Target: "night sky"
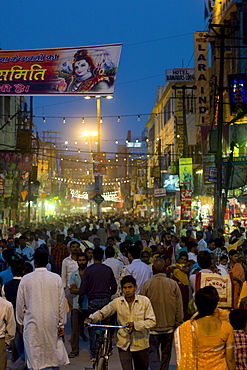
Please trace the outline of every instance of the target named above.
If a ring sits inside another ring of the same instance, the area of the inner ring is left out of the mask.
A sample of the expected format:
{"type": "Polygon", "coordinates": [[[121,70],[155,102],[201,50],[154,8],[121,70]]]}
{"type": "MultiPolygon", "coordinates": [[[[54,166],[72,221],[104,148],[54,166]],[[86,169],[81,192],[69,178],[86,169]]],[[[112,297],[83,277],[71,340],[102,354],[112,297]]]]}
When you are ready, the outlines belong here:
{"type": "MultiPolygon", "coordinates": [[[[97,0],[92,1],[56,0],[49,1],[25,0],[10,0],[4,3],[4,11],[1,18],[1,30],[0,47],[4,50],[31,49],[65,47],[78,47],[92,45],[123,43],[122,51],[113,100],[102,99],[102,107],[101,114],[104,120],[101,127],[102,139],[102,150],[116,150],[115,140],[123,144],[128,130],[132,130],[133,136],[139,138],[154,104],[157,86],[165,85],[165,70],[180,67],[193,67],[194,63],[193,53],[194,49],[193,40],[193,32],[207,29],[204,19],[204,0],[182,0],[164,1],[158,0],[151,2],[136,0],[127,0],[122,2],[110,0],[104,2],[97,0]],[[117,116],[121,116],[121,121],[117,122],[117,116]],[[141,121],[137,120],[138,115],[142,116],[141,121]],[[116,116],[106,118],[103,116],[116,116]]],[[[96,104],[95,99],[88,100],[78,97],[62,97],[34,97],[34,116],[89,117],[96,117],[96,104]]],[[[62,124],[62,119],[47,118],[44,124],[42,118],[34,117],[35,129],[40,133],[44,130],[62,131],[62,140],[69,140],[69,147],[75,147],[74,142],[83,130],[95,130],[97,125],[93,118],[86,120],[84,125],[77,119],[66,119],[66,124],[62,124]]]]}

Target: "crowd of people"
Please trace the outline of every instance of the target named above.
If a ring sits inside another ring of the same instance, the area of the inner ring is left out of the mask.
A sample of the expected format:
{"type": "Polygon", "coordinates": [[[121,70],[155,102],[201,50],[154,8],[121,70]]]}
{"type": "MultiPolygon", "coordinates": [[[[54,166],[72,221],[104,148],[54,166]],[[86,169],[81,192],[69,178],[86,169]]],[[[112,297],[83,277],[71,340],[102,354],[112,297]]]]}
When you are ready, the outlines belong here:
{"type": "Polygon", "coordinates": [[[247,285],[245,281],[247,244],[245,230],[239,223],[228,235],[223,229],[214,230],[210,225],[204,227],[198,222],[188,222],[181,228],[172,221],[134,219],[128,216],[109,218],[105,217],[101,220],[72,217],[62,221],[54,221],[41,224],[37,228],[16,226],[8,229],[6,235],[0,235],[0,280],[1,284],[0,311],[0,370],[5,370],[7,365],[6,342],[12,349],[11,357],[12,363],[7,370],[19,370],[25,368],[36,370],[47,369],[57,369],[79,355],[80,338],[90,343],[90,359],[94,364],[97,351],[97,334],[93,327],[86,328],[84,323],[91,322],[117,323],[129,326],[117,332],[117,344],[122,370],[168,369],[175,334],[177,369],[247,369],[247,336],[245,332],[247,321],[247,285]],[[212,286],[200,286],[203,276],[216,275],[231,283],[231,301],[225,309],[219,308],[223,293],[212,286]],[[63,341],[64,329],[69,314],[71,325],[71,349],[67,355],[63,341]]]}

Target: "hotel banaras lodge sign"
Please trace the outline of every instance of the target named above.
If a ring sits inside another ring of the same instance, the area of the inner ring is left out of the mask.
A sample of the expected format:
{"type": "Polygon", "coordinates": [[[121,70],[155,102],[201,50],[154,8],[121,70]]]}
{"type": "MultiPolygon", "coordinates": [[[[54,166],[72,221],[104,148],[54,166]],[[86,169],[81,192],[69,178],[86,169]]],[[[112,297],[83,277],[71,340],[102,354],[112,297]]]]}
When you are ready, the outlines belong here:
{"type": "Polygon", "coordinates": [[[0,95],[10,95],[14,96],[19,95],[72,95],[76,94],[89,95],[108,95],[113,94],[116,75],[118,67],[122,44],[114,44],[110,45],[92,46],[72,48],[44,49],[28,50],[6,51],[0,51],[0,95]]]}

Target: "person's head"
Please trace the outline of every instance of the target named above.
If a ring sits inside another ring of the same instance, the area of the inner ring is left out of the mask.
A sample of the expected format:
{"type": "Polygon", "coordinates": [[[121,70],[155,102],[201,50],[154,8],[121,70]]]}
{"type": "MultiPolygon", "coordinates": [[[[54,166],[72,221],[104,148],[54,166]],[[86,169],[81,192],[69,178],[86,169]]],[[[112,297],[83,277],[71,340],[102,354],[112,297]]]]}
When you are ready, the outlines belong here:
{"type": "Polygon", "coordinates": [[[103,249],[99,247],[100,248],[95,248],[93,251],[93,255],[95,263],[96,261],[99,262],[100,260],[100,263],[103,259],[104,253],[103,249]]]}
{"type": "Polygon", "coordinates": [[[164,260],[165,264],[166,267],[171,265],[171,257],[168,255],[165,254],[160,257],[164,260]]]}
{"type": "MultiPolygon", "coordinates": [[[[68,228],[67,235],[68,233],[68,237],[69,236],[74,234],[73,228],[68,228]]],[[[50,235],[51,235],[51,234],[50,233],[50,235]]]]}
{"type": "Polygon", "coordinates": [[[147,251],[142,251],[140,257],[141,261],[148,265],[150,263],[149,261],[150,257],[150,253],[147,251]]]}
{"type": "Polygon", "coordinates": [[[177,239],[176,235],[173,235],[172,233],[171,238],[171,243],[173,244],[177,243],[177,239]]]}
{"type": "Polygon", "coordinates": [[[112,237],[108,237],[107,240],[107,245],[109,246],[113,246],[114,244],[114,238],[112,237]]]}
{"type": "Polygon", "coordinates": [[[27,242],[26,236],[22,235],[19,237],[20,248],[21,247],[22,248],[26,246],[26,240],[27,242]]]}
{"type": "Polygon", "coordinates": [[[164,272],[166,269],[166,264],[164,258],[160,258],[160,257],[156,259],[153,263],[152,270],[153,270],[153,274],[156,274],[164,272]]]}
{"type": "Polygon", "coordinates": [[[171,236],[170,232],[165,232],[163,236],[164,237],[164,241],[166,242],[167,245],[167,242],[171,241],[171,236]]]}
{"type": "Polygon", "coordinates": [[[106,258],[113,258],[115,255],[115,251],[114,247],[110,246],[107,246],[105,250],[105,254],[106,258]]]}
{"type": "Polygon", "coordinates": [[[222,245],[222,241],[221,237],[218,237],[214,239],[215,247],[216,248],[220,248],[221,250],[222,245]]]}
{"type": "Polygon", "coordinates": [[[60,244],[64,243],[64,234],[57,234],[56,238],[57,242],[58,243],[62,243],[60,244]]]}
{"type": "Polygon", "coordinates": [[[192,231],[189,229],[187,229],[186,232],[186,237],[189,238],[191,237],[192,231]]]}
{"type": "Polygon", "coordinates": [[[14,248],[15,246],[14,239],[12,235],[9,235],[7,242],[7,248],[10,249],[14,248]]]}
{"type": "Polygon", "coordinates": [[[212,227],[213,226],[209,225],[207,227],[208,232],[212,232],[212,227]]]}
{"type": "Polygon", "coordinates": [[[0,249],[3,249],[1,250],[5,249],[7,244],[7,240],[5,239],[0,239],[0,249]]]}
{"type": "Polygon", "coordinates": [[[189,238],[185,236],[181,236],[179,244],[180,244],[181,248],[188,247],[189,242],[189,238]]]}
{"type": "Polygon", "coordinates": [[[127,275],[123,277],[121,281],[121,288],[123,293],[125,297],[126,298],[130,299],[134,297],[137,287],[136,283],[136,279],[132,276],[131,275],[127,275]]]}
{"type": "Polygon", "coordinates": [[[207,247],[211,250],[213,251],[216,247],[215,244],[215,240],[214,239],[210,239],[207,244],[207,247]]]}
{"type": "Polygon", "coordinates": [[[154,254],[158,254],[157,253],[161,255],[163,255],[165,253],[165,249],[163,244],[159,243],[158,243],[155,248],[154,254]]]}
{"type": "Polygon", "coordinates": [[[196,242],[192,241],[188,243],[188,248],[187,246],[188,252],[194,253],[194,255],[197,251],[197,248],[198,244],[196,242]]]}
{"type": "Polygon", "coordinates": [[[86,253],[81,252],[77,254],[77,262],[80,270],[81,269],[85,269],[87,266],[88,261],[88,257],[86,253]]]}
{"type": "Polygon", "coordinates": [[[234,263],[234,264],[238,261],[239,253],[238,251],[232,249],[232,250],[229,251],[229,256],[230,262],[234,263]]]}
{"type": "Polygon", "coordinates": [[[148,232],[146,232],[145,235],[145,239],[148,243],[149,242],[151,238],[151,234],[148,232]]]}
{"type": "Polygon", "coordinates": [[[242,225],[239,229],[240,233],[243,234],[245,233],[245,227],[242,227],[242,225]]]}
{"type": "Polygon", "coordinates": [[[225,255],[222,255],[220,258],[220,263],[223,265],[227,265],[228,259],[229,258],[225,255]]]}
{"type": "Polygon", "coordinates": [[[141,240],[137,240],[134,245],[137,246],[141,251],[143,249],[143,245],[141,240]]]}
{"type": "Polygon", "coordinates": [[[140,257],[140,252],[141,252],[139,247],[137,247],[134,245],[130,246],[130,247],[128,251],[128,257],[130,261],[133,261],[135,259],[139,259],[140,257]]]}
{"type": "Polygon", "coordinates": [[[25,262],[21,257],[17,256],[16,256],[14,261],[13,262],[11,266],[11,270],[14,277],[21,277],[23,276],[23,272],[25,264],[25,262]]]}
{"type": "Polygon", "coordinates": [[[215,254],[214,253],[210,253],[211,257],[211,268],[214,267],[215,267],[215,254]]]}
{"type": "Polygon", "coordinates": [[[100,238],[96,237],[98,238],[94,238],[93,243],[95,248],[100,247],[100,238]]]}
{"type": "Polygon", "coordinates": [[[208,251],[204,250],[199,252],[197,258],[198,265],[203,269],[209,269],[211,266],[211,255],[208,251]]]}
{"type": "Polygon", "coordinates": [[[134,235],[134,229],[135,228],[131,227],[129,229],[129,235],[133,237],[134,235]]]}
{"type": "Polygon", "coordinates": [[[221,228],[218,228],[217,231],[217,235],[220,236],[218,237],[223,236],[224,232],[225,231],[221,228]]]}
{"type": "Polygon", "coordinates": [[[180,264],[184,265],[185,264],[188,262],[188,255],[185,251],[181,251],[179,254],[179,257],[177,262],[180,264]]]}
{"type": "Polygon", "coordinates": [[[119,248],[120,248],[120,252],[125,256],[128,257],[128,250],[130,245],[129,244],[127,240],[126,242],[124,242],[120,243],[119,248]]]}
{"type": "Polygon", "coordinates": [[[33,257],[35,266],[38,268],[42,267],[46,267],[46,266],[48,263],[48,253],[44,250],[46,249],[41,248],[37,248],[34,253],[33,257]]]}
{"type": "Polygon", "coordinates": [[[56,231],[54,230],[53,229],[50,233],[50,237],[55,240],[56,236],[56,231]]]}
{"type": "Polygon", "coordinates": [[[80,246],[79,242],[76,241],[72,241],[70,244],[70,251],[71,255],[77,255],[80,251],[80,246]]]}
{"type": "Polygon", "coordinates": [[[199,313],[197,317],[195,318],[198,319],[207,316],[213,315],[219,301],[219,296],[217,290],[212,286],[207,286],[205,287],[200,289],[196,292],[195,297],[195,303],[199,313]]]}
{"type": "Polygon", "coordinates": [[[232,310],[229,315],[229,317],[230,323],[234,330],[244,330],[246,326],[247,322],[247,311],[244,309],[238,308],[233,310],[232,310]]]}
{"type": "Polygon", "coordinates": [[[159,224],[158,227],[158,231],[160,234],[163,230],[163,226],[159,224]]]}
{"type": "Polygon", "coordinates": [[[93,248],[89,247],[88,246],[85,250],[85,252],[88,257],[88,261],[91,261],[93,258],[93,248]]]}
{"type": "Polygon", "coordinates": [[[196,234],[196,238],[199,242],[203,237],[203,232],[201,231],[197,231],[196,234]]]}
{"type": "Polygon", "coordinates": [[[97,230],[98,229],[94,228],[92,230],[92,235],[96,235],[97,234],[97,230]]]}

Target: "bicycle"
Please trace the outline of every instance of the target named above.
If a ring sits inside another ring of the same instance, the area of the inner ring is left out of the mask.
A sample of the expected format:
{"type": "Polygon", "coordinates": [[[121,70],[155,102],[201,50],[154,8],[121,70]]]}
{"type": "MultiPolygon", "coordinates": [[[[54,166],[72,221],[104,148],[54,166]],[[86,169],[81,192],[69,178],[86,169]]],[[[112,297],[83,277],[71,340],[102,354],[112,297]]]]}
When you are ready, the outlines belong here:
{"type": "Polygon", "coordinates": [[[108,368],[108,363],[111,350],[110,345],[111,342],[110,337],[110,329],[123,329],[128,327],[128,325],[121,326],[119,325],[105,325],[97,324],[87,323],[88,326],[93,327],[102,328],[106,329],[103,336],[102,335],[101,340],[98,340],[99,345],[98,345],[96,357],[93,367],[96,370],[107,370],[108,368]]]}

